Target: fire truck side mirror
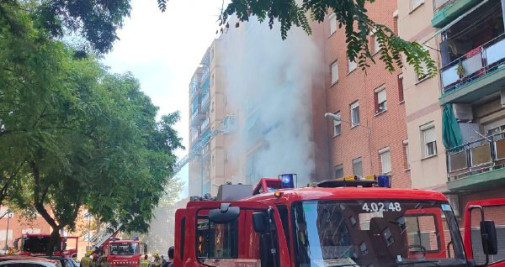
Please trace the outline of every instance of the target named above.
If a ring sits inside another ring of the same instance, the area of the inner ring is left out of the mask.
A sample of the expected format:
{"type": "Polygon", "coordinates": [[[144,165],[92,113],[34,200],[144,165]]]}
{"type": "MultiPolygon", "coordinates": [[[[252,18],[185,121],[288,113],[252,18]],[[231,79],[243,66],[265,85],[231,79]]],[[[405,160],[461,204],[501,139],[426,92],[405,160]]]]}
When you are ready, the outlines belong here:
{"type": "Polygon", "coordinates": [[[261,234],[267,232],[268,227],[268,218],[266,213],[264,212],[254,212],[253,215],[253,225],[254,229],[256,232],[261,234]]]}
{"type": "Polygon", "coordinates": [[[495,225],[494,221],[481,221],[480,224],[481,232],[482,244],[483,250],[486,255],[496,255],[498,251],[497,240],[497,234],[495,225]]]}
{"type": "Polygon", "coordinates": [[[234,220],[239,216],[240,212],[240,208],[238,207],[230,207],[230,203],[221,203],[221,208],[217,209],[210,210],[209,215],[209,220],[215,223],[226,223],[234,220]]]}

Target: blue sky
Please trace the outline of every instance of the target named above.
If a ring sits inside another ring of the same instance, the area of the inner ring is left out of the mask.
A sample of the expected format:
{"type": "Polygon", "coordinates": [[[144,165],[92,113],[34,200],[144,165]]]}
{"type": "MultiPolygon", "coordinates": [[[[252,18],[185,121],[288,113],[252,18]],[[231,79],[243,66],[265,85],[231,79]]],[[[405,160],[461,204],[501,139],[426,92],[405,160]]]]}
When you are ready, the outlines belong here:
{"type": "MultiPolygon", "coordinates": [[[[205,51],[215,36],[222,0],[169,0],[166,13],[162,13],[157,7],[156,0],[132,0],[132,10],[130,18],[126,19],[123,27],[118,33],[120,40],[115,43],[113,51],[105,56],[103,63],[111,67],[111,72],[122,73],[130,71],[139,79],[143,91],[150,96],[154,104],[160,108],[158,116],[169,112],[180,111],[181,121],[176,125],[176,129],[184,140],[184,145],[188,147],[188,86],[192,75],[205,51]]],[[[187,166],[178,175],[187,185],[187,166]]],[[[185,155],[187,151],[176,151],[179,158],[185,155]]]]}

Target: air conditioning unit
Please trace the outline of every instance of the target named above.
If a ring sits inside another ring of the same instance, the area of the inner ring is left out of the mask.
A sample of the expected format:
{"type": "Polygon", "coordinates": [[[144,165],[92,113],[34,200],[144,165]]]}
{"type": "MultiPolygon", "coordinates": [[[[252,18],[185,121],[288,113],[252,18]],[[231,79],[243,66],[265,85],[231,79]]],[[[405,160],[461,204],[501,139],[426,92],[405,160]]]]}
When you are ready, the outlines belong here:
{"type": "Polygon", "coordinates": [[[457,104],[453,104],[453,112],[458,122],[465,122],[472,121],[473,119],[473,113],[472,108],[470,104],[466,104],[456,103],[457,104]]]}

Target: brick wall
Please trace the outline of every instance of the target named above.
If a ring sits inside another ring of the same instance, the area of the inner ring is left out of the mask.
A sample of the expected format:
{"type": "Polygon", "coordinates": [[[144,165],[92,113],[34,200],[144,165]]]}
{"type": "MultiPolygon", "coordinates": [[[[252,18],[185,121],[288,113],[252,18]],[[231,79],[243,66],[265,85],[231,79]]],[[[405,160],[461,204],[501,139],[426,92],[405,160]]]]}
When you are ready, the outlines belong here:
{"type": "MultiPolygon", "coordinates": [[[[378,151],[389,146],[391,156],[392,178],[392,186],[405,188],[411,186],[410,175],[409,171],[405,169],[405,159],[403,141],[407,139],[405,105],[399,100],[398,79],[399,71],[392,73],[385,70],[385,66],[379,59],[379,54],[375,55],[376,64],[372,64],[365,72],[358,68],[348,74],[345,37],[344,31],[340,28],[330,37],[329,18],[324,22],[327,39],[325,45],[325,60],[327,71],[326,79],[327,97],[326,103],[328,112],[341,112],[342,124],[341,135],[330,139],[330,155],[333,169],[337,164],[343,164],[345,176],[352,175],[352,159],[362,157],[363,175],[381,174],[381,169],[378,151]],[[387,111],[379,114],[375,113],[375,89],[385,85],[387,98],[387,111]],[[350,105],[358,99],[360,105],[360,120],[362,126],[351,128],[350,123],[350,105]],[[339,81],[331,85],[331,76],[330,65],[338,59],[339,71],[339,81]]],[[[396,1],[382,1],[369,5],[368,14],[375,21],[386,25],[393,29],[395,20],[393,14],[396,9],[396,1]]],[[[328,136],[333,137],[333,122],[328,120],[328,136]]]]}

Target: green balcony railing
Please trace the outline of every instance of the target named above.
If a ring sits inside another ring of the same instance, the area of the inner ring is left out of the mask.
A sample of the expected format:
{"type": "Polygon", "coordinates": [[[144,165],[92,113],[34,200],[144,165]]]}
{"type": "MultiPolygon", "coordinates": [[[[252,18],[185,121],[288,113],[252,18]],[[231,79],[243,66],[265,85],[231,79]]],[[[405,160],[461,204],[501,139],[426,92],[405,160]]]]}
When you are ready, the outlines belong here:
{"type": "Polygon", "coordinates": [[[457,90],[466,84],[472,81],[487,75],[498,69],[505,67],[505,34],[502,34],[485,44],[470,51],[463,56],[455,60],[442,68],[440,72],[443,89],[443,94],[457,90]]]}

